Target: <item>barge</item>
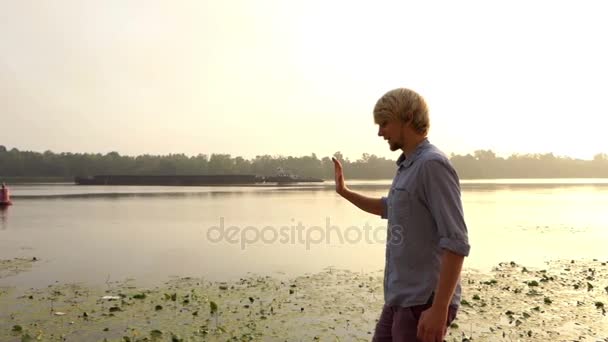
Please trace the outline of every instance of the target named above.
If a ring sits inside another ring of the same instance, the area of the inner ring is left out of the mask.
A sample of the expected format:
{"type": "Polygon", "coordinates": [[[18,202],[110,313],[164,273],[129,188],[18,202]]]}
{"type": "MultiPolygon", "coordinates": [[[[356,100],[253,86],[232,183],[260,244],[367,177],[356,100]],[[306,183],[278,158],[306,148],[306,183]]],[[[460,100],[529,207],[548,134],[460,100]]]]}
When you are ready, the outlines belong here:
{"type": "Polygon", "coordinates": [[[80,185],[133,185],[146,186],[150,185],[169,186],[202,186],[225,185],[231,185],[235,186],[242,185],[273,184],[307,183],[314,182],[323,182],[323,179],[294,176],[285,176],[285,175],[265,177],[264,176],[246,175],[98,175],[91,177],[75,177],[75,184],[80,185]]]}

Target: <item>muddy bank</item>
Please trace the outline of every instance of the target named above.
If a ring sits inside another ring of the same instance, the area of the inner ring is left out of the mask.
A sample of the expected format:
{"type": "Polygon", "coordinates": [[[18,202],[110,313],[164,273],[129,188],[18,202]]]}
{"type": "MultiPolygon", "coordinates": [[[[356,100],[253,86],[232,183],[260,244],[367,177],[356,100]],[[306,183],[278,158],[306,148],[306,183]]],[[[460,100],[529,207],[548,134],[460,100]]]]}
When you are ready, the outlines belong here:
{"type": "MultiPolygon", "coordinates": [[[[57,284],[45,288],[24,290],[0,288],[0,341],[40,340],[177,341],[258,341],[366,341],[370,340],[382,305],[382,272],[361,273],[329,269],[323,272],[284,280],[268,277],[250,277],[227,283],[210,282],[203,279],[185,278],[173,279],[159,287],[143,288],[134,286],[129,281],[108,283],[100,288],[73,284],[57,284]]],[[[511,263],[501,263],[492,272],[484,273],[466,269],[463,276],[463,299],[458,317],[449,331],[447,341],[601,341],[608,341],[608,266],[602,261],[568,261],[549,262],[544,269],[534,269],[511,263]]],[[[2,262],[0,271],[16,269],[2,262]]],[[[22,264],[18,269],[27,270],[22,264]]]]}
{"type": "Polygon", "coordinates": [[[34,262],[38,261],[38,259],[34,257],[30,259],[18,258],[7,260],[0,260],[0,279],[18,274],[30,270],[34,262]]]}

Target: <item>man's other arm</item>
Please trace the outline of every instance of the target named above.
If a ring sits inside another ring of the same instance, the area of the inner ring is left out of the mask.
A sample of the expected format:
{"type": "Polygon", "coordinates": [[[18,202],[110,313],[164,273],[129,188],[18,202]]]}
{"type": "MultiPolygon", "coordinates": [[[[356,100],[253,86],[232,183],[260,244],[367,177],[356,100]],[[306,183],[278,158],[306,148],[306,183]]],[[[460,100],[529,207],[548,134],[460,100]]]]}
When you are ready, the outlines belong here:
{"type": "Polygon", "coordinates": [[[362,195],[347,188],[344,179],[342,165],[337,159],[333,158],[332,159],[334,163],[335,173],[336,192],[340,195],[359,208],[372,214],[378,215],[384,218],[386,217],[386,198],[374,198],[362,195]]]}

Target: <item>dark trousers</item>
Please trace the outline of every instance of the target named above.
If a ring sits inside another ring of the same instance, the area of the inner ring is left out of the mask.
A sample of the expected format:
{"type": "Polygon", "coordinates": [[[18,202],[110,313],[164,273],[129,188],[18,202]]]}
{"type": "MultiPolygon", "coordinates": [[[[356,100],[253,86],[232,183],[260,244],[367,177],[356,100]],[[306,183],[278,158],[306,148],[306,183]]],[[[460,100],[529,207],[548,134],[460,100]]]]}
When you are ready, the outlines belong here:
{"type": "MultiPolygon", "coordinates": [[[[373,342],[419,342],[416,336],[418,324],[422,312],[431,307],[430,303],[409,307],[404,307],[384,305],[374,333],[373,342]]],[[[455,306],[450,306],[448,312],[448,318],[446,324],[449,326],[456,316],[458,308],[455,306]]]]}

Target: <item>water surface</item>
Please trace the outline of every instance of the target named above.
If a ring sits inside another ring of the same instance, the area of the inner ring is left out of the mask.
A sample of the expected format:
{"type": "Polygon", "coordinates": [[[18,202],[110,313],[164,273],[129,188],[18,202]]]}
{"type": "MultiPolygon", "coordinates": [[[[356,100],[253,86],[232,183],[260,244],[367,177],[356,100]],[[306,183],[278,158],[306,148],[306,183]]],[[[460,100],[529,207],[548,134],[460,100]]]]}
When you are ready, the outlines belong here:
{"type": "MultiPolygon", "coordinates": [[[[67,184],[38,184],[12,186],[14,205],[0,212],[0,258],[33,257],[40,259],[31,271],[0,280],[0,285],[43,286],[57,281],[100,283],[132,277],[143,283],[157,283],[173,276],[202,276],[212,280],[237,279],[249,273],[297,275],[307,272],[315,272],[330,266],[358,271],[376,271],[384,266],[384,243],[386,221],[363,212],[335,194],[332,181],[321,185],[236,187],[78,186],[67,184]],[[224,231],[231,227],[230,236],[217,242],[222,221],[224,231]]],[[[462,182],[464,208],[472,249],[465,266],[487,270],[501,261],[513,261],[539,267],[545,260],[588,258],[608,259],[605,249],[608,239],[608,180],[598,179],[552,180],[487,180],[462,182]]],[[[350,181],[350,187],[371,196],[385,195],[391,181],[350,181]]]]}

